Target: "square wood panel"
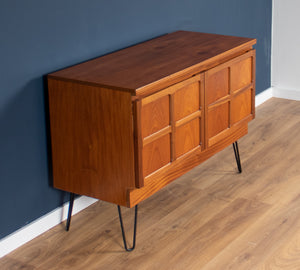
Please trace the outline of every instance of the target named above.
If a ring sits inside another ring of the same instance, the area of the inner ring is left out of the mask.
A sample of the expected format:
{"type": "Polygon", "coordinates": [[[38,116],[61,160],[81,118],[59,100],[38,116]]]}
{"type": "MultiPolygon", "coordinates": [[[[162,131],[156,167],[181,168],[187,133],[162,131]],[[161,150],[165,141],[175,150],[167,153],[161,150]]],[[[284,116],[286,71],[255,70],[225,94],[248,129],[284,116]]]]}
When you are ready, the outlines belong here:
{"type": "Polygon", "coordinates": [[[244,91],[233,98],[231,104],[231,124],[234,124],[251,114],[251,108],[252,91],[253,90],[249,89],[245,91],[244,91]]]}
{"type": "Polygon", "coordinates": [[[191,150],[200,145],[200,118],[197,118],[181,126],[176,128],[175,143],[176,158],[186,153],[191,150]]]}
{"type": "Polygon", "coordinates": [[[143,173],[144,177],[164,166],[169,163],[171,159],[170,154],[171,149],[170,140],[170,134],[167,134],[152,142],[143,147],[143,173]]]}
{"type": "Polygon", "coordinates": [[[200,82],[196,82],[192,83],[182,88],[174,93],[174,117],[175,121],[176,121],[185,117],[189,115],[194,112],[198,111],[200,107],[200,82]]]}
{"type": "Polygon", "coordinates": [[[208,132],[208,138],[211,138],[215,136],[224,130],[225,130],[230,127],[229,126],[229,102],[226,102],[209,109],[208,110],[208,129],[207,134],[208,132]]]}
{"type": "Polygon", "coordinates": [[[230,68],[226,67],[208,76],[206,83],[206,100],[207,104],[210,104],[225,96],[229,95],[229,69],[230,68]]]}
{"type": "Polygon", "coordinates": [[[141,115],[142,115],[141,123],[142,135],[143,138],[148,136],[156,132],[169,125],[170,121],[169,95],[166,95],[143,106],[142,109],[141,115]]]}
{"type": "Polygon", "coordinates": [[[233,64],[231,67],[231,89],[232,91],[236,91],[252,83],[252,57],[250,57],[243,60],[233,64]]]}

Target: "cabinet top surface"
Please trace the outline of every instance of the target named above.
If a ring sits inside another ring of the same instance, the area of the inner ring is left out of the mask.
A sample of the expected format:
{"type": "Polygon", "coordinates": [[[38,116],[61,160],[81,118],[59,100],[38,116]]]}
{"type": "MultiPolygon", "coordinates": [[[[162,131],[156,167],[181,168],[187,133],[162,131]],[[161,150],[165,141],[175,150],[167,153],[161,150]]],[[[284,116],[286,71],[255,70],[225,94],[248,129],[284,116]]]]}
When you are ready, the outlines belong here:
{"type": "Polygon", "coordinates": [[[201,65],[212,59],[216,62],[231,54],[233,54],[241,50],[249,49],[256,43],[255,39],[194,32],[182,31],[173,32],[159,37],[94,59],[47,75],[49,78],[53,78],[80,82],[93,85],[129,91],[135,95],[143,88],[161,80],[168,79],[171,75],[192,72],[192,68],[201,65]]]}

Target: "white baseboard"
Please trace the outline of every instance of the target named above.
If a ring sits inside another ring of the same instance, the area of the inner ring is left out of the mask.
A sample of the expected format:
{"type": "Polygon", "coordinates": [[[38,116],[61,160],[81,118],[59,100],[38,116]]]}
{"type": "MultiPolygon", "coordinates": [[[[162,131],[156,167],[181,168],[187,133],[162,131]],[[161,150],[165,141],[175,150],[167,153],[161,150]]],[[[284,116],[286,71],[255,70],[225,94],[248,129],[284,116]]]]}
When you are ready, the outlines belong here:
{"type": "MultiPolygon", "coordinates": [[[[4,256],[43,233],[47,231],[53,227],[59,224],[67,218],[68,207],[68,203],[65,203],[63,206],[58,208],[43,216],[22,228],[15,232],[7,236],[0,241],[0,258],[4,256]]],[[[256,107],[260,105],[267,100],[274,96],[277,97],[293,99],[300,100],[300,91],[286,90],[279,89],[275,88],[269,88],[255,96],[256,107]]],[[[85,196],[81,196],[74,201],[73,215],[79,212],[97,201],[97,199],[90,198],[85,196]]]]}
{"type": "MultiPolygon", "coordinates": [[[[0,258],[6,255],[12,251],[52,228],[53,227],[59,224],[67,218],[68,206],[68,202],[62,206],[41,217],[20,229],[13,233],[0,240],[0,258]]],[[[82,196],[74,200],[73,212],[71,213],[74,215],[97,201],[98,200],[93,198],[82,196]]]]}
{"type": "Polygon", "coordinates": [[[255,96],[255,105],[256,107],[260,105],[269,99],[273,97],[273,88],[269,88],[260,93],[255,96]]]}
{"type": "Polygon", "coordinates": [[[288,99],[300,101],[300,90],[284,89],[279,88],[275,87],[273,87],[273,95],[274,97],[288,99]]]}

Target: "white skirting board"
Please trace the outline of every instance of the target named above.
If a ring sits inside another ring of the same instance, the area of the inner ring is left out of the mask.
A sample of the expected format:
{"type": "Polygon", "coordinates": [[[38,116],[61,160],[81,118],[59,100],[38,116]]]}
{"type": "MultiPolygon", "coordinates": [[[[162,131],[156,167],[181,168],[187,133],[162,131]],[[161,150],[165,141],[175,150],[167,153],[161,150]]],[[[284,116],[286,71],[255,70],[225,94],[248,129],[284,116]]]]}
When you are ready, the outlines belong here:
{"type": "MultiPolygon", "coordinates": [[[[55,226],[59,224],[67,218],[68,206],[68,202],[62,206],[41,217],[13,233],[4,238],[0,242],[0,258],[6,255],[12,251],[33,239],[43,233],[55,226]]],[[[270,88],[255,96],[256,107],[260,105],[264,102],[272,97],[276,97],[292,99],[300,100],[300,91],[286,90],[275,88],[270,88]]],[[[73,215],[79,212],[97,201],[96,199],[90,198],[85,196],[81,196],[74,201],[73,215]]]]}
{"type": "Polygon", "coordinates": [[[300,90],[283,89],[275,87],[272,87],[267,89],[261,93],[257,94],[255,98],[255,105],[256,107],[260,105],[269,99],[273,97],[287,99],[295,100],[300,101],[300,90]]]}
{"type": "Polygon", "coordinates": [[[288,99],[300,101],[300,90],[287,89],[283,89],[275,87],[272,88],[273,97],[288,99]]]}
{"type": "Polygon", "coordinates": [[[264,91],[260,93],[255,96],[255,105],[256,107],[260,105],[269,99],[273,97],[273,89],[271,88],[269,88],[264,91]]]}
{"type": "MultiPolygon", "coordinates": [[[[68,208],[69,203],[67,201],[63,206],[56,209],[32,222],[13,233],[4,238],[0,242],[0,258],[6,255],[12,251],[26,243],[57,225],[59,224],[67,218],[68,208]]],[[[73,215],[77,213],[86,208],[98,200],[93,198],[82,196],[75,199],[72,213],[73,215]]]]}

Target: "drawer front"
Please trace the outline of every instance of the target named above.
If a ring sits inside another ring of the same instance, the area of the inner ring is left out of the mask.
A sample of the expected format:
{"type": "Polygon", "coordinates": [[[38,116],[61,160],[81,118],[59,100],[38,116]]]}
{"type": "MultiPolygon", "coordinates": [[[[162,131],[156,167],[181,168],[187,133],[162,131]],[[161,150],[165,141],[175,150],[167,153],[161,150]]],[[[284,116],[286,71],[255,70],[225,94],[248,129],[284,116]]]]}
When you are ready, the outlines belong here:
{"type": "Polygon", "coordinates": [[[139,172],[142,179],[166,166],[171,166],[174,161],[195,149],[201,148],[202,142],[204,139],[204,121],[203,117],[204,109],[203,75],[197,75],[191,78],[167,88],[157,93],[143,99],[139,103],[140,109],[136,110],[140,124],[141,133],[140,135],[141,139],[138,152],[139,158],[139,166],[143,165],[139,172]]]}
{"type": "Polygon", "coordinates": [[[254,118],[255,78],[254,80],[255,68],[255,49],[242,55],[212,69],[208,70],[205,74],[205,112],[207,116],[205,122],[205,135],[206,143],[208,147],[218,142],[226,137],[231,131],[230,129],[242,121],[248,121],[254,118]]]}

